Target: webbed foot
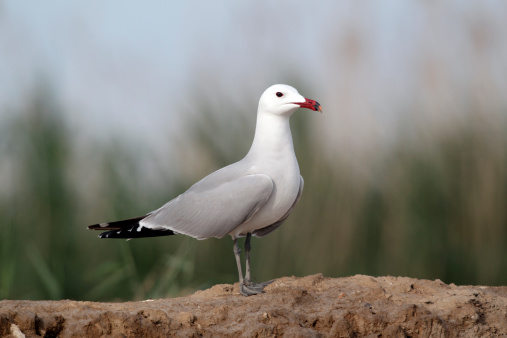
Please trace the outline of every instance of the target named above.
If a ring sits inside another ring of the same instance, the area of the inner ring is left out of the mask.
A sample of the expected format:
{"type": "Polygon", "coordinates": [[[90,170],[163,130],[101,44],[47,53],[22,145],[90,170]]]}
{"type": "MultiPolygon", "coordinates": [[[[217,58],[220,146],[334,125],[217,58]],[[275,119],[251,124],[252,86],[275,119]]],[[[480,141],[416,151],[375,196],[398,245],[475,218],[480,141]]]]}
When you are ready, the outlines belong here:
{"type": "Polygon", "coordinates": [[[264,289],[267,285],[271,284],[274,280],[275,279],[272,280],[257,284],[250,281],[245,281],[245,283],[240,283],[240,293],[245,296],[249,296],[264,293],[264,289]]]}

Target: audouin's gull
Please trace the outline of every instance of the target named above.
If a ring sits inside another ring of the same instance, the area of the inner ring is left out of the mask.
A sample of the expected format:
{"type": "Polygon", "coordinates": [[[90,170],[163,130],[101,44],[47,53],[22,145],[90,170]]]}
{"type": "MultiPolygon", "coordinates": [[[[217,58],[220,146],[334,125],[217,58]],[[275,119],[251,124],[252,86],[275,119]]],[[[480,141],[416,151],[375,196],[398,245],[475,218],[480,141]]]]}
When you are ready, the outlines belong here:
{"type": "Polygon", "coordinates": [[[262,95],[259,102],[254,140],[250,150],[243,159],[210,174],[192,186],[185,192],[158,209],[143,216],[131,219],[93,225],[87,228],[97,230],[110,230],[100,234],[99,238],[129,238],[150,237],[183,234],[199,239],[204,239],[212,237],[222,238],[229,234],[234,239],[234,250],[239,276],[240,293],[246,296],[262,293],[264,288],[270,281],[258,284],[251,282],[250,257],[250,240],[252,235],[262,237],[270,233],[281,225],[289,215],[301,197],[304,182],[300,174],[298,163],[294,152],[289,120],[294,111],[300,107],[318,111],[322,111],[319,102],[302,97],[294,87],[279,84],[269,87],[262,95]],[[246,256],[246,273],[243,279],[238,238],[246,236],[244,245],[246,256]]]}

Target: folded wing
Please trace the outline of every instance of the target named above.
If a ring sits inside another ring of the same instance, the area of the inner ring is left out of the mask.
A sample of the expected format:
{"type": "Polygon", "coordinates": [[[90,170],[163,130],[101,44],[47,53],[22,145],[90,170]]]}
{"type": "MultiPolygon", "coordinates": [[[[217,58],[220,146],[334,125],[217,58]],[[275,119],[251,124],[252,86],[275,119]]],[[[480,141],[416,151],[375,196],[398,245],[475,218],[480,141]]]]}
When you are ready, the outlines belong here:
{"type": "Polygon", "coordinates": [[[186,192],[150,214],[139,222],[142,227],[153,229],[165,229],[191,236],[198,239],[204,239],[212,237],[221,238],[225,236],[238,226],[248,220],[266,203],[273,191],[273,182],[269,176],[262,174],[245,175],[234,179],[225,179],[222,175],[210,176],[197,183],[186,192]]]}

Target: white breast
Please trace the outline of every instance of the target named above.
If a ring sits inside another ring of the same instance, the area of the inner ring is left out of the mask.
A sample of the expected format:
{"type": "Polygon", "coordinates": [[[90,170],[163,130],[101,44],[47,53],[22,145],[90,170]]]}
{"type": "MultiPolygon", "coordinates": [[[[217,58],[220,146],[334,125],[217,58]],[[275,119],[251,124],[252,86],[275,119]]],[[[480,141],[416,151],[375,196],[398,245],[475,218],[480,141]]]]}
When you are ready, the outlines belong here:
{"type": "Polygon", "coordinates": [[[263,168],[253,167],[251,173],[260,173],[268,175],[274,181],[274,188],[271,196],[266,203],[249,221],[244,223],[229,234],[234,237],[266,227],[276,222],[282,218],[292,206],[298,194],[300,186],[300,171],[295,156],[291,156],[292,158],[283,160],[279,159],[276,163],[271,162],[273,165],[268,168],[263,168]]]}
{"type": "Polygon", "coordinates": [[[248,233],[268,226],[280,220],[292,206],[298,194],[300,185],[300,175],[299,168],[294,151],[289,121],[290,114],[298,107],[289,108],[284,115],[262,110],[262,96],[257,117],[256,131],[250,151],[242,161],[249,169],[247,174],[263,174],[268,176],[272,179],[274,188],[272,194],[265,204],[255,213],[253,217],[233,230],[230,235],[234,237],[248,233]]]}

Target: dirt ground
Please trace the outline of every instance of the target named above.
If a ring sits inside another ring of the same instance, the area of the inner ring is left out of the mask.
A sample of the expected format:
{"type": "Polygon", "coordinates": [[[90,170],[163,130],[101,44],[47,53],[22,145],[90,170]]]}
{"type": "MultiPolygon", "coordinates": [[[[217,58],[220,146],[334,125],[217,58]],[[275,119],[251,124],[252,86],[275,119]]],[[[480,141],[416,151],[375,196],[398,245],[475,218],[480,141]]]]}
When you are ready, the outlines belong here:
{"type": "Polygon", "coordinates": [[[369,335],[373,337],[488,337],[507,336],[507,287],[467,286],[448,285],[438,280],[433,281],[399,277],[373,277],[360,275],[344,278],[326,278],[319,274],[301,278],[291,277],[280,278],[266,288],[266,293],[245,298],[238,293],[238,285],[218,285],[187,297],[120,303],[103,303],[65,300],[61,301],[0,301],[0,337],[32,337],[36,336],[53,337],[98,337],[102,336],[125,337],[197,336],[254,337],[274,337],[278,336],[297,337],[361,337],[369,335]]]}

